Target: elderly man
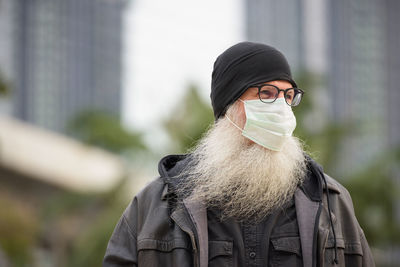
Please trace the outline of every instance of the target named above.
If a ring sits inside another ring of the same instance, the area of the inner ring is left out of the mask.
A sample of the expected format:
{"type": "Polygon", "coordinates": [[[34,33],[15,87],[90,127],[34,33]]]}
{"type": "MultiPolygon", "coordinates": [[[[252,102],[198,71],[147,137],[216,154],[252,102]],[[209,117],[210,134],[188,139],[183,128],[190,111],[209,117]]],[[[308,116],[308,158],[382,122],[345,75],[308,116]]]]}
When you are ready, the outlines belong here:
{"type": "Polygon", "coordinates": [[[297,123],[291,108],[300,104],[304,92],[298,88],[291,75],[289,66],[284,56],[275,48],[259,43],[243,42],[230,47],[216,59],[212,76],[211,99],[215,117],[215,123],[193,151],[186,155],[167,156],[161,160],[158,167],[160,176],[140,192],[126,209],[117,225],[109,242],[104,261],[104,266],[200,266],[302,266],[306,267],[323,266],[375,266],[364,234],[355,217],[350,195],[338,182],[323,173],[322,168],[303,152],[301,142],[291,135],[297,123]]]}

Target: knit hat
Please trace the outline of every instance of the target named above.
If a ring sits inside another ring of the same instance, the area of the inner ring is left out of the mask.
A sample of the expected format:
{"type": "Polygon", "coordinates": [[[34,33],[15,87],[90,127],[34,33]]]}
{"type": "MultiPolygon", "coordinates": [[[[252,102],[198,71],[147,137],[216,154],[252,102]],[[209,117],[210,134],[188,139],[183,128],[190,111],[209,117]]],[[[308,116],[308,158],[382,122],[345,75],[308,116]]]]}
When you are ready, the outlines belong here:
{"type": "Polygon", "coordinates": [[[273,47],[261,43],[245,42],[241,42],[225,50],[216,60],[214,64],[214,68],[212,73],[211,94],[210,94],[215,120],[224,115],[228,106],[233,103],[251,86],[265,82],[276,80],[284,80],[290,82],[293,87],[298,87],[292,78],[290,68],[286,59],[282,53],[273,47]]]}

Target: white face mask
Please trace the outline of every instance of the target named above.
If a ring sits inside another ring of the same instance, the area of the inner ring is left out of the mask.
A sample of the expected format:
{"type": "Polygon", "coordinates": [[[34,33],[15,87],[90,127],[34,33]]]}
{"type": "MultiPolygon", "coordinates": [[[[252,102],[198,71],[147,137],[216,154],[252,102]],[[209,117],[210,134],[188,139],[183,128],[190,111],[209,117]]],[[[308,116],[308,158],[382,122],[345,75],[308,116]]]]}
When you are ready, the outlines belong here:
{"type": "Polygon", "coordinates": [[[242,131],[242,135],[260,145],[269,149],[276,151],[280,151],[282,148],[287,138],[291,136],[296,126],[296,119],[290,106],[285,102],[284,98],[278,98],[272,103],[267,104],[263,103],[259,100],[248,100],[244,101],[240,99],[245,105],[246,123],[243,130],[239,127],[226,116],[231,123],[242,131]]]}

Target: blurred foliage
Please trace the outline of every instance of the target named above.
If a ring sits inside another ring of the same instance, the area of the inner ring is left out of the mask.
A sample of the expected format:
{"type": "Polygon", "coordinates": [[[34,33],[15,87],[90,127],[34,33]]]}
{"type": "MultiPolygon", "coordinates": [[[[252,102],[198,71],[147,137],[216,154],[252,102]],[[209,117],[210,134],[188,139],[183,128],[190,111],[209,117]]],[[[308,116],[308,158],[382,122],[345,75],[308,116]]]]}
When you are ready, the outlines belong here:
{"type": "Polygon", "coordinates": [[[171,117],[168,120],[164,121],[164,126],[174,143],[180,153],[185,152],[192,147],[196,145],[197,142],[211,124],[214,119],[212,110],[209,104],[205,103],[198,93],[198,89],[194,85],[190,85],[186,93],[175,109],[173,109],[171,117]]]}
{"type": "Polygon", "coordinates": [[[105,209],[104,209],[98,214],[94,223],[78,236],[72,248],[68,266],[101,266],[102,262],[107,246],[109,240],[118,220],[122,214],[127,205],[126,201],[112,201],[108,203],[105,209]]]}
{"type": "Polygon", "coordinates": [[[122,179],[120,183],[108,192],[100,194],[82,194],[71,192],[66,192],[51,199],[44,206],[41,211],[43,224],[43,236],[49,236],[48,229],[56,229],[63,230],[62,221],[69,221],[68,227],[73,229],[72,233],[64,230],[64,237],[59,235],[59,238],[63,238],[68,241],[65,245],[65,254],[59,256],[56,266],[101,266],[103,257],[110,237],[119,217],[120,217],[127,204],[125,199],[119,194],[126,185],[127,179],[122,179]],[[75,227],[70,223],[75,221],[75,227]]]}
{"type": "Polygon", "coordinates": [[[4,97],[8,96],[11,92],[11,87],[9,83],[7,81],[0,71],[0,97],[4,97]]]}
{"type": "MultiPolygon", "coordinates": [[[[318,90],[324,90],[324,78],[306,71],[300,71],[296,77],[296,81],[299,87],[305,91],[301,104],[293,109],[296,116],[297,124],[294,134],[302,140],[305,146],[305,150],[323,166],[327,173],[335,173],[336,164],[336,160],[340,152],[340,145],[343,138],[351,133],[351,128],[347,122],[327,121],[327,117],[318,118],[323,122],[318,125],[312,116],[323,116],[320,107],[316,105],[318,100],[313,97],[314,94],[319,93],[318,90]],[[307,120],[311,120],[313,123],[307,123],[307,120]]],[[[323,107],[326,109],[329,107],[323,107]]]]}
{"type": "Polygon", "coordinates": [[[76,138],[84,142],[85,143],[103,148],[112,152],[120,154],[128,150],[145,150],[147,149],[142,139],[142,135],[139,133],[129,131],[124,128],[117,117],[105,112],[97,111],[85,111],[78,114],[67,126],[67,132],[76,138]]]}
{"type": "Polygon", "coordinates": [[[109,191],[104,193],[82,193],[66,191],[49,192],[49,196],[39,205],[34,205],[4,198],[0,198],[0,248],[4,253],[12,266],[20,267],[31,266],[40,266],[46,262],[46,266],[57,266],[62,267],[72,266],[76,267],[91,266],[101,266],[103,257],[110,237],[119,218],[127,205],[125,196],[120,193],[126,185],[127,180],[125,177],[122,181],[109,191]],[[37,258],[35,254],[39,250],[43,252],[42,257],[37,258]]]}
{"type": "Polygon", "coordinates": [[[382,155],[369,165],[361,172],[352,174],[349,178],[343,181],[344,184],[351,194],[355,207],[355,211],[358,219],[364,230],[370,244],[382,247],[395,244],[400,245],[400,230],[399,217],[396,218],[396,213],[400,200],[400,190],[398,182],[395,178],[399,176],[400,156],[400,148],[389,151],[385,151],[382,155]]]}
{"type": "Polygon", "coordinates": [[[32,258],[31,252],[35,246],[39,228],[39,223],[36,219],[26,207],[22,205],[17,205],[10,199],[2,197],[0,199],[0,247],[4,252],[16,266],[28,266],[28,263],[31,262],[32,258]]]}

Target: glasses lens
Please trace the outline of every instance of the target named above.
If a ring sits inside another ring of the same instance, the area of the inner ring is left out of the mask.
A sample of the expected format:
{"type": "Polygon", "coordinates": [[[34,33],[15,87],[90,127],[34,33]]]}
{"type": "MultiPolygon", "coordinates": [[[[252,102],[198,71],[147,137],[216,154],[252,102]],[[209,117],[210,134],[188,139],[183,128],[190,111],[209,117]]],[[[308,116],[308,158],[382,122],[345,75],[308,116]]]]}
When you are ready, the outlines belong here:
{"type": "Polygon", "coordinates": [[[292,105],[293,101],[295,97],[295,91],[292,87],[292,89],[289,89],[285,91],[285,99],[288,105],[292,105]]]}
{"type": "Polygon", "coordinates": [[[269,85],[265,85],[260,88],[259,95],[261,101],[266,103],[270,103],[274,101],[278,97],[278,93],[279,93],[278,89],[273,86],[269,85]]]}
{"type": "Polygon", "coordinates": [[[302,96],[302,95],[301,91],[294,89],[293,92],[294,90],[294,95],[291,101],[289,105],[293,106],[297,106],[301,102],[302,96]]]}

